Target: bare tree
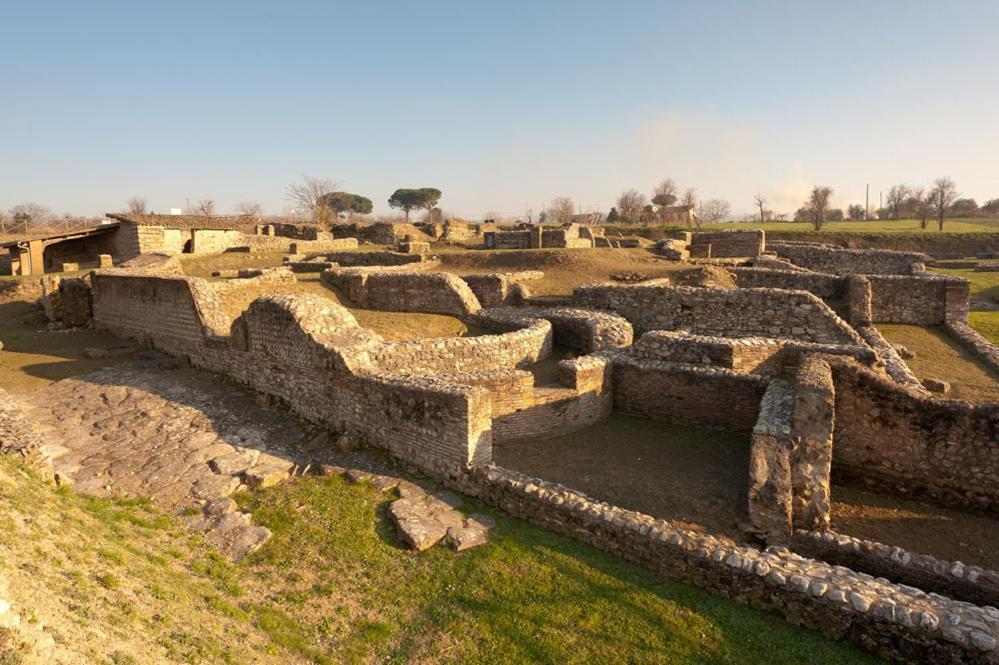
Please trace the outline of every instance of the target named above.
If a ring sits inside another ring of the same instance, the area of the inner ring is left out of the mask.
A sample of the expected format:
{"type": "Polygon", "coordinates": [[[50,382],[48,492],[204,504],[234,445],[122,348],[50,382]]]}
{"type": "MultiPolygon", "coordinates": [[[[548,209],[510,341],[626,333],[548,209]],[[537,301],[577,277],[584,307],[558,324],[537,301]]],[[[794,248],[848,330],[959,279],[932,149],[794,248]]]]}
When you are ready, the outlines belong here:
{"type": "Polygon", "coordinates": [[[214,206],[215,208],[214,200],[210,199],[203,199],[196,204],[195,209],[195,214],[206,216],[210,216],[214,214],[214,206]]]}
{"type": "Polygon", "coordinates": [[[303,176],[303,182],[287,186],[287,198],[301,210],[308,213],[314,222],[325,225],[329,222],[334,213],[333,209],[325,203],[329,196],[338,190],[339,184],[327,178],[322,178],[307,176],[303,176]]]}
{"type": "Polygon", "coordinates": [[[825,186],[814,186],[806,205],[810,213],[811,219],[813,226],[816,231],[821,230],[829,210],[830,200],[833,192],[832,188],[825,186]]]}
{"type": "Polygon", "coordinates": [[[920,229],[926,229],[928,225],[928,220],[933,213],[932,194],[925,189],[921,188],[911,188],[906,202],[906,206],[910,206],[920,223],[920,229]]]}
{"type": "Polygon", "coordinates": [[[720,199],[710,199],[701,202],[698,214],[698,218],[710,224],[721,222],[724,219],[730,214],[731,209],[730,205],[726,200],[720,199]]]}
{"type": "Polygon", "coordinates": [[[679,190],[675,182],[672,178],[664,178],[654,189],[653,194],[652,203],[660,207],[673,205],[677,201],[679,190]]]}
{"type": "Polygon", "coordinates": [[[147,208],[147,198],[136,196],[131,198],[127,202],[127,209],[129,213],[139,215],[146,214],[147,208]]]}
{"type": "Polygon", "coordinates": [[[886,197],[886,204],[890,211],[893,219],[900,219],[906,202],[912,193],[911,188],[904,184],[899,184],[891,187],[886,197]]]}
{"type": "Polygon", "coordinates": [[[619,214],[628,222],[636,222],[642,211],[648,203],[646,197],[635,189],[630,189],[623,192],[618,198],[616,204],[619,214]]]}
{"type": "Polygon", "coordinates": [[[937,179],[930,190],[930,194],[934,213],[937,217],[938,223],[938,230],[943,231],[944,224],[946,215],[951,205],[958,196],[956,185],[949,177],[943,177],[937,179]]]}
{"type": "Polygon", "coordinates": [[[28,202],[13,206],[9,211],[10,223],[9,230],[13,233],[24,232],[36,228],[47,227],[53,219],[52,210],[40,204],[28,202]]]}
{"type": "Polygon", "coordinates": [[[688,225],[692,221],[697,227],[701,226],[700,218],[694,212],[697,206],[697,196],[696,189],[692,187],[688,187],[684,192],[680,200],[682,206],[683,206],[689,211],[686,217],[688,221],[688,225]]]}
{"type": "Polygon", "coordinates": [[[559,223],[565,223],[570,222],[572,217],[575,212],[575,205],[570,197],[556,197],[550,204],[547,210],[546,219],[556,221],[559,223]]]}
{"type": "Polygon", "coordinates": [[[761,193],[756,193],[753,198],[755,205],[759,208],[760,212],[760,222],[765,224],[766,220],[766,208],[765,208],[767,201],[766,197],[761,193]]]}
{"type": "Polygon", "coordinates": [[[261,215],[263,208],[259,203],[251,202],[241,202],[236,205],[235,209],[238,214],[249,217],[257,217],[261,215]]]}

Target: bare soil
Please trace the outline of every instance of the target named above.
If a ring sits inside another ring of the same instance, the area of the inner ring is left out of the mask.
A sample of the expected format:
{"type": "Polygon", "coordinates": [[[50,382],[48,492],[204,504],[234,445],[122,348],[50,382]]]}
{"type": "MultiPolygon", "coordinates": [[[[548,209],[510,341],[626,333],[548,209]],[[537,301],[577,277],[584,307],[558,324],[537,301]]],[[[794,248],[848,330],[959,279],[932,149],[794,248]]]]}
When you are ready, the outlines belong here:
{"type": "Polygon", "coordinates": [[[947,509],[923,502],[875,492],[851,486],[834,485],[832,489],[832,525],[835,530],[856,537],[871,539],[919,553],[932,555],[945,560],[962,562],[999,570],[999,518],[947,509]]]}
{"type": "Polygon", "coordinates": [[[585,429],[554,438],[493,444],[494,463],[578,490],[594,498],[660,518],[673,520],[692,530],[726,536],[738,541],[744,540],[737,525],[745,521],[749,450],[749,438],[744,435],[671,424],[658,421],[619,415],[613,416],[585,429]]]}

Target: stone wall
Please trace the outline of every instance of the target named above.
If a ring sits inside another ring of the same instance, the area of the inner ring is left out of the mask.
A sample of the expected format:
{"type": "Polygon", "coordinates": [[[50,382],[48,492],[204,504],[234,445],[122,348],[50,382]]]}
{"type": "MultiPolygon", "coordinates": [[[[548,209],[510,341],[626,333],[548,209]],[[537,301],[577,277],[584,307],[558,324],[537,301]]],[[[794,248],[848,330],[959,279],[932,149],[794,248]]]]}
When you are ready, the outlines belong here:
{"type": "Polygon", "coordinates": [[[478,299],[465,281],[453,274],[381,270],[377,268],[332,268],[322,271],[321,280],[340,290],[358,307],[389,311],[423,312],[445,314],[465,318],[481,309],[478,299]]]}
{"type": "Polygon", "coordinates": [[[874,350],[865,346],[820,344],[773,338],[729,338],[695,335],[665,331],[651,331],[641,336],[628,351],[631,356],[651,360],[698,365],[709,365],[731,369],[739,372],[773,376],[780,374],[788,367],[797,367],[806,355],[817,353],[841,354],[854,358],[866,366],[874,367],[880,360],[874,350]]]}
{"type": "Polygon", "coordinates": [[[525,291],[516,287],[530,281],[540,280],[544,277],[544,273],[539,271],[519,271],[521,272],[466,275],[461,277],[473,291],[483,307],[497,307],[507,305],[518,305],[522,301],[525,291]]]}
{"type": "Polygon", "coordinates": [[[710,232],[696,232],[691,234],[689,249],[689,257],[700,258],[712,258],[755,257],[761,254],[765,248],[765,233],[761,230],[729,230],[710,232]]]}
{"type": "Polygon", "coordinates": [[[974,353],[994,371],[999,373],[999,349],[986,338],[962,321],[947,321],[944,327],[950,335],[974,353]]]}
{"type": "Polygon", "coordinates": [[[903,662],[946,663],[999,663],[999,614],[990,608],[976,607],[796,555],[779,546],[762,550],[734,545],[717,538],[681,528],[674,523],[602,503],[567,488],[495,466],[474,469],[461,488],[515,516],[528,519],[547,528],[591,544],[675,580],[683,581],[780,614],[790,622],[820,630],[832,638],[853,640],[878,655],[903,662]]]}
{"type": "Polygon", "coordinates": [[[820,299],[808,292],[772,289],[744,289],[728,290],[694,287],[671,286],[658,281],[633,285],[602,284],[576,287],[573,300],[587,307],[612,311],[626,318],[640,334],[650,330],[682,330],[695,334],[729,337],[763,337],[784,338],[823,343],[864,345],[863,340],[820,299]]]}
{"type": "Polygon", "coordinates": [[[508,321],[513,322],[535,318],[545,320],[552,323],[555,343],[569,347],[579,353],[588,354],[603,350],[630,346],[633,339],[632,326],[623,318],[606,312],[559,306],[548,307],[540,306],[513,307],[487,309],[480,313],[476,320],[488,326],[491,322],[508,321]]]}
{"type": "Polygon", "coordinates": [[[560,436],[593,424],[609,416],[612,410],[612,364],[609,359],[598,355],[590,355],[561,362],[559,364],[561,382],[567,388],[541,388],[535,390],[531,404],[525,404],[520,408],[494,418],[492,434],[495,442],[560,436]]]}
{"type": "Polygon", "coordinates": [[[739,288],[768,288],[802,290],[807,291],[825,300],[843,300],[845,295],[845,280],[840,276],[830,274],[758,267],[732,266],[725,269],[733,276],[739,288]]]}
{"type": "Polygon", "coordinates": [[[794,393],[791,383],[782,378],[771,381],[762,398],[759,414],[751,435],[748,493],[748,511],[750,523],[766,537],[766,541],[771,544],[785,544],[789,541],[792,528],[791,473],[790,455],[793,444],[791,427],[794,393]]]}
{"type": "Polygon", "coordinates": [[[204,279],[184,277],[130,274],[127,270],[108,269],[93,272],[93,306],[95,326],[123,337],[137,339],[169,353],[185,357],[198,354],[209,338],[228,334],[230,322],[221,309],[211,283],[204,279]]]}
{"type": "Polygon", "coordinates": [[[923,272],[917,276],[869,275],[872,292],[872,320],[877,322],[907,323],[925,325],[934,325],[950,321],[967,321],[969,289],[969,283],[963,279],[923,272]]]}
{"type": "Polygon", "coordinates": [[[547,321],[535,319],[514,322],[499,334],[483,335],[471,337],[433,338],[386,342],[370,351],[372,366],[381,371],[405,374],[423,374],[484,371],[501,368],[521,368],[547,358],[551,354],[552,338],[552,327],[547,321]]]}
{"type": "Polygon", "coordinates": [[[752,431],[760,409],[760,403],[768,382],[766,378],[719,368],[642,360],[620,354],[613,357],[613,401],[615,412],[683,424],[690,424],[747,433],[752,431]]]}
{"type": "Polygon", "coordinates": [[[799,266],[820,272],[835,274],[888,274],[905,275],[915,273],[915,265],[931,262],[933,258],[918,252],[905,252],[875,249],[848,249],[828,246],[815,243],[788,241],[772,241],[767,244],[767,249],[799,266]]]}
{"type": "Polygon", "coordinates": [[[994,607],[999,606],[999,572],[957,562],[944,561],[931,556],[907,551],[901,548],[830,531],[795,530],[792,547],[800,554],[822,560],[830,564],[843,566],[948,597],[958,601],[994,607]]]}
{"type": "Polygon", "coordinates": [[[995,509],[999,504],[999,404],[969,402],[931,397],[902,386],[841,357],[826,356],[834,377],[836,410],[833,454],[834,472],[849,477],[855,477],[875,485],[928,495],[941,502],[995,509]]]}
{"type": "Polygon", "coordinates": [[[23,413],[12,396],[0,388],[0,454],[10,456],[38,472],[44,479],[49,480],[54,478],[52,462],[43,440],[30,421],[23,413]]]}
{"type": "Polygon", "coordinates": [[[791,416],[791,498],[792,520],[796,528],[825,529],[829,528],[831,507],[830,484],[835,416],[835,388],[830,366],[815,355],[811,355],[803,362],[794,378],[794,398],[791,416]]]}
{"type": "Polygon", "coordinates": [[[325,259],[344,267],[365,266],[386,266],[410,264],[417,264],[424,261],[425,257],[420,254],[412,254],[390,251],[352,252],[346,251],[328,253],[325,259]]]}

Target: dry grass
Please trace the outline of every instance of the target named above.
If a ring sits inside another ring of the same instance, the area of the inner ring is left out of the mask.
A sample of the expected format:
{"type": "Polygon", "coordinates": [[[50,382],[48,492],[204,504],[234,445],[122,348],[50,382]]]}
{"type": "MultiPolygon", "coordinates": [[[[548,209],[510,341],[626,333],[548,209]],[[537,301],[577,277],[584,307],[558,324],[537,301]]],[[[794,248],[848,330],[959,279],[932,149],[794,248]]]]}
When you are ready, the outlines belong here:
{"type": "Polygon", "coordinates": [[[999,401],[999,377],[982,363],[972,354],[939,328],[899,324],[879,324],[878,328],[890,342],[904,345],[916,356],[906,361],[915,374],[921,379],[929,377],[946,380],[952,384],[952,397],[975,401],[999,401]]]}
{"type": "Polygon", "coordinates": [[[689,270],[690,266],[668,261],[644,249],[542,249],[538,250],[477,250],[441,253],[442,270],[461,275],[528,270],[539,270],[545,273],[544,280],[529,283],[528,287],[532,295],[570,295],[576,286],[609,280],[612,274],[624,272],[638,272],[653,278],[664,277],[680,271],[689,270]]]}

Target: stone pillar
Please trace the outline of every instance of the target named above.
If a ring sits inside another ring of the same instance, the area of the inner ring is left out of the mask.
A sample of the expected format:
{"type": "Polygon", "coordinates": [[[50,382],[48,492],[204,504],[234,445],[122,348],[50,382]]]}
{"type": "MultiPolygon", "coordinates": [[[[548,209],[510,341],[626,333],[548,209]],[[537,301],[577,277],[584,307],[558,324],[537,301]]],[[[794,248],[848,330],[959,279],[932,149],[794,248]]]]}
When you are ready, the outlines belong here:
{"type": "Polygon", "coordinates": [[[966,323],[968,318],[969,301],[969,282],[962,280],[960,281],[948,281],[944,288],[944,321],[947,322],[953,321],[966,323]]]}
{"type": "Polygon", "coordinates": [[[41,275],[45,273],[44,258],[44,246],[42,241],[29,241],[28,250],[29,254],[30,270],[22,272],[22,274],[29,275],[41,275]]]}
{"type": "Polygon", "coordinates": [[[792,420],[792,433],[793,447],[791,457],[793,527],[811,530],[824,530],[830,527],[830,480],[835,410],[835,391],[831,369],[828,363],[815,356],[808,356],[802,364],[795,378],[795,390],[792,420]]]}
{"type": "Polygon", "coordinates": [[[533,227],[529,230],[530,238],[530,247],[533,248],[539,249],[543,247],[543,228],[540,225],[533,227]]]}
{"type": "Polygon", "coordinates": [[[872,320],[872,293],[870,280],[865,275],[848,275],[846,279],[845,296],[848,322],[855,327],[871,325],[872,320]]]}
{"type": "Polygon", "coordinates": [[[98,257],[98,268],[108,268],[113,267],[113,259],[111,255],[107,254],[99,254],[98,257]]]}
{"type": "Polygon", "coordinates": [[[748,501],[749,520],[754,528],[765,536],[766,542],[772,545],[790,543],[792,535],[792,485],[790,459],[792,445],[790,422],[793,397],[793,388],[787,380],[774,379],[769,384],[761,402],[760,413],[751,437],[748,501]]]}

